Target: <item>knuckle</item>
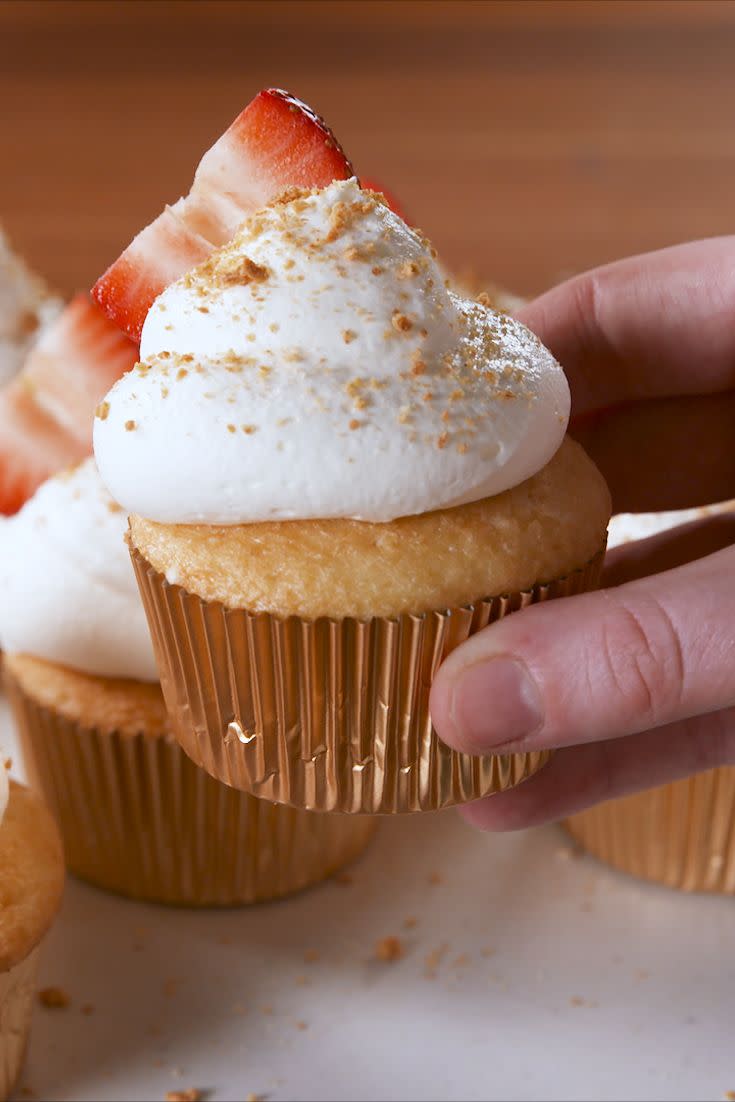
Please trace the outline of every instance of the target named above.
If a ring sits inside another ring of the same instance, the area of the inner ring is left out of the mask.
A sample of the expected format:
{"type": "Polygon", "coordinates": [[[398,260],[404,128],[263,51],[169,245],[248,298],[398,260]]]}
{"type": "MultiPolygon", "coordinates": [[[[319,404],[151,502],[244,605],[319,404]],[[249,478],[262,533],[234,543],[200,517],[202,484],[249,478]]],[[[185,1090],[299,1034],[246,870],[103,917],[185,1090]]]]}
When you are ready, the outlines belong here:
{"type": "Polygon", "coordinates": [[[658,725],[666,720],[666,714],[679,706],[683,697],[686,671],[685,652],[678,628],[663,605],[652,596],[629,605],[624,599],[617,600],[614,609],[603,623],[602,648],[607,677],[613,690],[626,703],[626,708],[638,729],[658,725]]]}

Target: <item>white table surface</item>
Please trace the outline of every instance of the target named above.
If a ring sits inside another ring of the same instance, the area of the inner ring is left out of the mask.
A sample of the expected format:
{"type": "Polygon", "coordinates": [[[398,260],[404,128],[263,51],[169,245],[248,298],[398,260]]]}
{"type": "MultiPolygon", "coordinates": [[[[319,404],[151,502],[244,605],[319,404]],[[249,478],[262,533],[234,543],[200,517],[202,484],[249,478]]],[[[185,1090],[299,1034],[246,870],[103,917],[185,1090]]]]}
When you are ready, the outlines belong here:
{"type": "MultiPolygon", "coordinates": [[[[271,1100],[721,1099],[735,1087],[735,900],[679,895],[613,873],[589,858],[574,856],[559,827],[495,837],[477,835],[451,813],[385,820],[369,853],[353,867],[351,884],[330,882],[282,903],[222,912],[179,911],[124,901],[70,879],[62,913],[47,943],[40,983],[62,987],[72,1000],[66,1010],[37,1009],[21,1096],[53,1100],[157,1100],[171,1090],[202,1089],[213,1102],[244,1101],[250,1094],[271,1100]],[[392,964],[374,960],[375,942],[390,934],[402,938],[406,956],[392,964]]],[[[14,750],[4,702],[0,702],[0,751],[14,750]]]]}

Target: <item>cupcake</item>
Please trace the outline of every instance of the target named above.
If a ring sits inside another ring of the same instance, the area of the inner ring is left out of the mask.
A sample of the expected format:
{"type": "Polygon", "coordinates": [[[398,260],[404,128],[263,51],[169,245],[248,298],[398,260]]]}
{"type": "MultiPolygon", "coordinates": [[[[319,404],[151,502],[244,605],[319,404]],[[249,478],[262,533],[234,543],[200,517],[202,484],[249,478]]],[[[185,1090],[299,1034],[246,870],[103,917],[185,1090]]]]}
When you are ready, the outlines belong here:
{"type": "Polygon", "coordinates": [[[263,802],[225,787],[194,766],[170,735],[145,619],[125,543],[126,517],[106,494],[91,458],[74,470],[47,481],[18,514],[0,526],[0,638],[4,648],[6,681],[27,770],[34,786],[43,793],[60,823],[70,871],[98,886],[135,898],[181,905],[231,905],[276,897],[306,886],[331,873],[362,850],[373,832],[374,822],[304,812],[263,802]]]}
{"type": "Polygon", "coordinates": [[[488,623],[531,602],[588,590],[597,583],[611,507],[605,482],[579,446],[565,436],[570,395],[563,371],[537,339],[517,321],[449,290],[430,244],[353,178],[310,191],[292,190],[247,220],[231,242],[160,294],[142,326],[141,362],[115,385],[96,413],[95,450],[103,481],[130,518],[130,543],[173,732],[188,754],[216,778],[257,796],[308,809],[371,812],[430,810],[477,798],[522,782],[545,763],[546,753],[473,757],[452,752],[437,739],[429,718],[429,690],[436,667],[451,649],[488,623]]]}
{"type": "MultiPolygon", "coordinates": [[[[624,872],[680,890],[712,892],[735,895],[735,766],[724,766],[622,798],[609,801],[571,817],[564,825],[572,837],[592,855],[624,872]]],[[[622,514],[614,517],[610,527],[611,545],[615,546],[654,535],[673,527],[720,513],[735,511],[735,500],[722,505],[654,514],[622,514]]]]}
{"type": "Polygon", "coordinates": [[[4,232],[0,226],[0,385],[3,385],[19,372],[28,353],[43,328],[57,315],[61,308],[61,301],[51,293],[43,280],[31,270],[12,249],[4,232]]]}
{"type": "Polygon", "coordinates": [[[26,788],[9,780],[6,769],[0,762],[0,1100],[6,1100],[13,1090],[21,1071],[30,1028],[40,948],[60,906],[64,877],[63,853],[58,831],[48,811],[26,788]]]}

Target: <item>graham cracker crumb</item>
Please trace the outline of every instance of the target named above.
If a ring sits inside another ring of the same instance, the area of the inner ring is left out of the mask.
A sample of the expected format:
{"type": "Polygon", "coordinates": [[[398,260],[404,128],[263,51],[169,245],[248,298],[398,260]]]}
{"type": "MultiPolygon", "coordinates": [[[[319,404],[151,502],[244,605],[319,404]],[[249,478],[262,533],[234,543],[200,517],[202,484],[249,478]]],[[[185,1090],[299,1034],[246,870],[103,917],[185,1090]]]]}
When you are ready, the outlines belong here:
{"type": "Polygon", "coordinates": [[[130,419],[126,421],[124,426],[126,431],[130,432],[135,430],[137,428],[137,424],[135,420],[130,419]]]}
{"type": "Polygon", "coordinates": [[[263,1096],[257,1094],[252,1092],[249,1092],[246,1097],[246,1102],[263,1102],[263,1096]]]}
{"type": "Polygon", "coordinates": [[[167,1102],[202,1102],[204,1095],[201,1090],[194,1088],[190,1088],[185,1090],[176,1090],[167,1092],[165,1098],[167,1102]]]}
{"type": "Polygon", "coordinates": [[[361,427],[362,422],[357,419],[351,419],[348,426],[350,430],[355,430],[361,427]]]}
{"type": "Polygon", "coordinates": [[[70,1004],[70,999],[67,993],[62,989],[58,987],[48,987],[38,991],[38,999],[42,1006],[48,1009],[66,1009],[70,1004]]]}
{"type": "Polygon", "coordinates": [[[420,272],[420,265],[415,261],[406,261],[400,265],[396,271],[396,277],[400,280],[408,279],[417,276],[420,272]]]}
{"type": "Polygon", "coordinates": [[[300,1020],[295,1023],[295,1028],[300,1031],[304,1031],[308,1030],[308,1023],[302,1020],[300,1020]]]}
{"type": "Polygon", "coordinates": [[[440,872],[434,871],[429,874],[428,878],[428,882],[433,885],[437,885],[443,883],[443,878],[440,872]]]}
{"type": "Polygon", "coordinates": [[[80,1011],[84,1016],[90,1016],[95,1013],[95,1009],[94,1005],[90,1004],[85,1004],[81,1006],[80,1011]]]}
{"type": "Polygon", "coordinates": [[[108,401],[103,401],[96,407],[95,416],[102,421],[106,420],[110,411],[110,405],[108,401]]]}
{"type": "Polygon", "coordinates": [[[346,872],[342,872],[334,875],[332,879],[335,883],[344,886],[348,886],[354,883],[354,878],[352,874],[346,872]]]}
{"type": "Polygon", "coordinates": [[[476,301],[480,304],[486,307],[491,307],[491,300],[489,294],[485,291],[481,291],[477,296],[476,301]]]}
{"type": "Polygon", "coordinates": [[[409,332],[413,327],[413,323],[409,317],[398,310],[394,310],[392,314],[391,321],[393,328],[398,332],[409,332]]]}
{"type": "Polygon", "coordinates": [[[402,942],[398,937],[392,935],[383,938],[376,943],[375,950],[375,958],[384,962],[394,962],[402,958],[405,952],[402,942]]]}
{"type": "Polygon", "coordinates": [[[305,951],[303,959],[307,963],[312,963],[316,962],[320,960],[321,955],[318,950],[314,949],[309,949],[305,951]]]}
{"type": "Polygon", "coordinates": [[[425,957],[425,977],[429,979],[434,979],[438,968],[447,952],[449,947],[448,943],[444,942],[425,957]]]}
{"type": "Polygon", "coordinates": [[[346,329],[342,331],[342,336],[345,343],[348,344],[355,340],[357,336],[356,332],[350,329],[346,329]]]}
{"type": "Polygon", "coordinates": [[[418,924],[418,919],[414,916],[409,916],[403,920],[403,927],[406,929],[411,929],[415,928],[418,924]]]}
{"type": "Polygon", "coordinates": [[[449,440],[449,433],[445,431],[446,432],[441,433],[437,440],[437,446],[440,450],[445,448],[449,440]]]}

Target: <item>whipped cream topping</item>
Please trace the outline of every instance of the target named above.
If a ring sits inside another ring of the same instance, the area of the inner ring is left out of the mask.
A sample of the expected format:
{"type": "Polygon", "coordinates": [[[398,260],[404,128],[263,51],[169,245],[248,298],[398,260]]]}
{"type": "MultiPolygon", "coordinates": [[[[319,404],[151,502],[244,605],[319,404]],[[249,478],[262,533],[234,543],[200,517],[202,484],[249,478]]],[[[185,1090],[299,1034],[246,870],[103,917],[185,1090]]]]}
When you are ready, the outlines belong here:
{"type": "Polygon", "coordinates": [[[113,497],[130,512],[164,523],[234,524],[270,520],[346,517],[379,522],[465,503],[502,492],[535,474],[552,456],[564,437],[569,411],[569,389],[561,368],[533,334],[514,319],[450,292],[429,243],[354,180],[335,182],[321,191],[289,195],[254,215],[227,246],[162,293],[150,309],[142,332],[141,363],[114,386],[97,412],[94,439],[99,470],[113,497]]]}
{"type": "Polygon", "coordinates": [[[47,480],[19,513],[0,522],[0,645],[6,652],[32,655],[93,675],[157,681],[157,673],[143,608],[124,539],[127,526],[126,516],[105,491],[92,458],[74,470],[47,480]]]}
{"type": "Polygon", "coordinates": [[[4,233],[0,228],[0,386],[6,382],[20,370],[29,351],[43,329],[59,312],[62,306],[61,300],[51,294],[43,280],[33,272],[13,251],[4,233]]]}
{"type": "Polygon", "coordinates": [[[9,796],[9,781],[7,769],[2,761],[0,761],[0,826],[1,824],[7,807],[9,796]]]}

